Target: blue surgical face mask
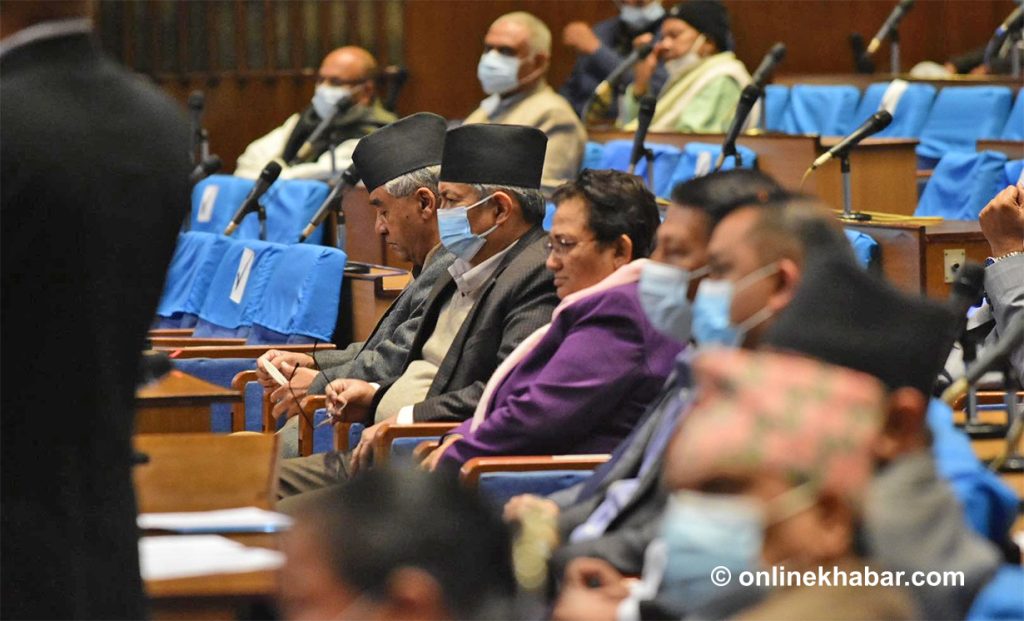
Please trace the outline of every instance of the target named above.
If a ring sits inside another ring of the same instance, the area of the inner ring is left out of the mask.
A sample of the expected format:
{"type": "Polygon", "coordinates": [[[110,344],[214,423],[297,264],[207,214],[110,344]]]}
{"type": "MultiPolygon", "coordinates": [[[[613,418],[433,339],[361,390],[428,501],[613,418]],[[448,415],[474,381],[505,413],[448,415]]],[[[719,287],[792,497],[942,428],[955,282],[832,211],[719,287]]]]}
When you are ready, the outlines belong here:
{"type": "Polygon", "coordinates": [[[692,273],[684,269],[662,263],[647,261],[642,269],[638,285],[638,292],[641,305],[648,319],[655,328],[663,334],[684,343],[690,339],[692,313],[688,292],[691,280],[700,277],[707,270],[704,268],[692,273]]]}
{"type": "Polygon", "coordinates": [[[481,205],[491,199],[494,195],[492,194],[468,206],[458,206],[436,210],[440,236],[442,244],[454,255],[468,262],[476,255],[486,242],[486,237],[498,227],[497,223],[486,231],[478,235],[473,233],[468,218],[468,210],[481,205]]]}
{"type": "Polygon", "coordinates": [[[691,491],[679,491],[669,497],[663,520],[661,537],[664,542],[666,558],[665,571],[659,592],[668,594],[688,611],[709,602],[721,588],[712,581],[721,578],[722,567],[731,572],[732,582],[738,581],[740,572],[759,569],[764,538],[765,520],[762,504],[752,499],[741,496],[702,493],[691,491]]]}
{"type": "Polygon", "coordinates": [[[778,265],[773,263],[762,267],[741,278],[736,284],[726,280],[704,279],[699,286],[693,304],[692,335],[701,347],[717,346],[732,347],[740,346],[745,335],[750,329],[768,319],[772,313],[766,306],[739,325],[734,325],[730,318],[731,305],[735,294],[751,284],[778,271],[778,265]]]}
{"type": "Polygon", "coordinates": [[[624,22],[634,31],[638,31],[642,30],[662,17],[666,13],[659,0],[641,7],[626,5],[620,6],[620,19],[624,22]]]}
{"type": "Polygon", "coordinates": [[[351,98],[353,93],[349,87],[340,86],[332,86],[325,83],[316,86],[312,102],[313,107],[318,116],[323,119],[328,117],[342,98],[351,98]]]}
{"type": "Polygon", "coordinates": [[[518,74],[520,65],[520,58],[501,54],[496,50],[491,50],[481,56],[478,66],[478,78],[485,93],[489,95],[503,94],[515,89],[519,84],[518,74]]]}

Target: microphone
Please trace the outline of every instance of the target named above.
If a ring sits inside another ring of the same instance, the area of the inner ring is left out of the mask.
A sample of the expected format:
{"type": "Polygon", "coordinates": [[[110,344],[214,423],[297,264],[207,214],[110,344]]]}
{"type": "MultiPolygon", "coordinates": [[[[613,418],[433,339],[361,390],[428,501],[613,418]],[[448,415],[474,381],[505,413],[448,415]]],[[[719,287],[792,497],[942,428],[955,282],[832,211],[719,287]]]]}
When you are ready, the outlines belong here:
{"type": "Polygon", "coordinates": [[[942,399],[948,404],[953,404],[967,391],[970,385],[975,384],[988,372],[997,369],[1000,364],[1019,347],[1024,338],[1024,314],[1018,314],[1011,322],[994,345],[986,349],[976,363],[970,366],[963,377],[955,382],[943,392],[942,399]]]}
{"type": "Polygon", "coordinates": [[[985,271],[983,266],[974,262],[967,262],[958,269],[951,287],[950,306],[958,318],[963,318],[969,309],[979,302],[984,290],[985,271]]]}
{"type": "Polygon", "coordinates": [[[608,75],[596,88],[594,92],[594,97],[603,100],[607,100],[613,93],[614,88],[623,75],[633,67],[638,62],[646,58],[652,52],[654,45],[652,41],[632,50],[628,56],[617,66],[608,75]]]}
{"type": "Polygon", "coordinates": [[[655,111],[657,100],[653,94],[649,93],[642,97],[639,103],[638,120],[638,127],[634,136],[634,141],[630,157],[628,171],[631,175],[635,169],[637,164],[645,152],[644,142],[655,111]]]}
{"type": "Polygon", "coordinates": [[[312,155],[315,143],[328,128],[336,117],[349,109],[354,103],[352,96],[343,96],[337,103],[330,113],[326,116],[314,130],[299,149],[293,162],[300,162],[308,160],[312,155]]]}
{"type": "Polygon", "coordinates": [[[905,13],[910,10],[914,4],[914,0],[901,0],[898,4],[892,11],[877,33],[871,40],[866,51],[867,55],[872,55],[877,51],[884,39],[888,37],[898,26],[905,13]]]}
{"type": "Polygon", "coordinates": [[[355,164],[353,164],[340,174],[338,181],[332,190],[323,202],[315,214],[301,233],[298,242],[302,243],[310,236],[317,227],[321,225],[335,205],[340,203],[345,192],[356,185],[360,180],[355,164]]]}
{"type": "Polygon", "coordinates": [[[808,172],[815,170],[823,164],[837,156],[842,156],[864,139],[886,128],[892,121],[892,116],[888,111],[880,110],[874,114],[859,127],[841,141],[815,160],[809,168],[808,172]]]}
{"type": "Polygon", "coordinates": [[[275,161],[270,161],[261,172],[252,190],[243,202],[224,231],[224,235],[230,236],[237,228],[245,216],[249,213],[258,209],[258,201],[276,180],[282,171],[281,166],[275,161]]]}
{"type": "MultiPolygon", "coordinates": [[[[716,172],[720,169],[728,155],[738,156],[735,143],[755,103],[762,93],[762,89],[754,82],[745,87],[741,93],[733,121],[727,133],[720,153],[714,168],[716,172]]],[[[768,57],[764,60],[767,64],[768,57]]],[[[783,52],[786,50],[783,45],[783,52]]],[[[741,164],[737,160],[737,165],[741,164]]]]}
{"type": "Polygon", "coordinates": [[[1024,4],[1018,4],[1018,6],[1009,14],[995,31],[986,46],[984,53],[983,61],[986,66],[990,66],[993,57],[1009,31],[1014,28],[1019,28],[1021,24],[1018,23],[1024,15],[1024,4]]]}
{"type": "Polygon", "coordinates": [[[199,90],[193,90],[188,97],[188,105],[190,120],[190,144],[192,159],[194,163],[196,160],[196,149],[202,140],[202,123],[201,119],[205,104],[205,97],[203,91],[199,90]]]}
{"type": "Polygon", "coordinates": [[[863,38],[859,33],[853,33],[849,35],[849,42],[853,55],[855,72],[865,74],[871,74],[875,72],[875,65],[871,58],[867,55],[864,43],[863,38]]]}
{"type": "Polygon", "coordinates": [[[776,65],[784,59],[787,51],[787,47],[784,43],[776,42],[764,57],[761,63],[752,76],[752,84],[758,87],[758,89],[763,89],[765,85],[771,77],[774,72],[776,65]]]}
{"type": "Polygon", "coordinates": [[[222,166],[222,159],[217,155],[212,155],[203,159],[193,170],[190,175],[189,180],[190,185],[194,186],[196,183],[220,170],[222,166]]]}

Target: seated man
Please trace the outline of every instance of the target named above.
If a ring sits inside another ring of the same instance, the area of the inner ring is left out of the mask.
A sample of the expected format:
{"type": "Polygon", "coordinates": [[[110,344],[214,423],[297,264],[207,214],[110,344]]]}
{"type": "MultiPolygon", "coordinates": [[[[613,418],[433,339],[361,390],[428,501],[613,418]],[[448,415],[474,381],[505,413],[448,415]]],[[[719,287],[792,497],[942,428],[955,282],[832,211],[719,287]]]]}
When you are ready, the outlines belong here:
{"type": "Polygon", "coordinates": [[[326,180],[331,176],[331,151],[333,150],[336,170],[340,173],[351,164],[351,154],[358,139],[387,124],[396,121],[396,117],[381,106],[376,95],[377,64],[372,55],[363,48],[348,46],[334,50],[325,57],[319,69],[312,104],[300,113],[293,114],[279,127],[250,144],[237,159],[236,176],[256,179],[269,161],[277,161],[282,167],[280,178],[306,178],[326,180]],[[354,104],[337,114],[328,128],[312,146],[312,151],[304,157],[298,157],[303,145],[325,117],[329,116],[344,97],[354,104]]]}
{"type": "MultiPolygon", "coordinates": [[[[577,53],[577,58],[570,75],[559,91],[570,103],[582,119],[585,112],[584,108],[597,87],[633,51],[635,38],[645,34],[657,34],[665,12],[661,0],[617,0],[619,15],[599,22],[592,27],[585,22],[578,21],[568,24],[563,31],[563,42],[577,53]]],[[[659,69],[652,80],[651,88],[655,93],[665,81],[664,69],[659,69]]],[[[624,78],[620,83],[626,84],[630,81],[624,78]]],[[[616,115],[612,109],[611,116],[616,115]]]]}
{"type": "Polygon", "coordinates": [[[558,205],[549,237],[547,266],[552,272],[560,302],[549,323],[519,345],[489,380],[473,417],[448,434],[426,463],[432,469],[439,463],[456,468],[477,455],[582,454],[609,452],[630,433],[650,401],[656,397],[684,343],[658,331],[645,315],[641,294],[648,261],[642,259],[651,250],[660,215],[654,198],[638,177],[621,172],[584,170],[575,181],[559,188],[552,199],[558,205]]]}
{"type": "Polygon", "coordinates": [[[283,550],[288,558],[280,574],[280,599],[283,618],[291,620],[330,619],[392,619],[396,620],[489,619],[515,619],[513,604],[515,589],[508,533],[487,508],[453,481],[412,471],[380,470],[324,494],[300,509],[294,526],[284,537],[283,550]]]}
{"type": "MultiPolygon", "coordinates": [[[[444,118],[428,113],[418,113],[386,126],[361,140],[353,153],[353,159],[377,215],[375,230],[394,248],[399,257],[412,263],[414,279],[387,310],[366,342],[355,342],[342,350],[327,350],[311,355],[270,349],[256,368],[261,382],[271,393],[274,418],[299,414],[298,402],[308,393],[322,395],[327,382],[337,378],[371,379],[398,375],[421,321],[425,301],[437,278],[451,265],[455,257],[441,246],[435,218],[439,200],[437,186],[446,128],[444,118]],[[290,382],[285,386],[278,385],[262,366],[267,363],[275,365],[290,382]]],[[[287,434],[282,441],[282,454],[287,457],[297,456],[297,417],[286,423],[287,434]]]]}
{"type": "MultiPolygon", "coordinates": [[[[986,263],[985,284],[987,299],[992,311],[994,322],[993,336],[987,344],[994,342],[995,338],[1004,333],[1015,319],[1024,313],[1024,183],[1019,182],[1014,186],[1009,186],[989,202],[979,215],[979,222],[991,250],[991,259],[986,263]]],[[[1017,348],[1010,358],[1019,387],[1024,387],[1024,345],[1017,348]]]]}
{"type": "MultiPolygon", "coordinates": [[[[442,243],[458,258],[434,285],[411,348],[397,376],[373,378],[373,382],[351,378],[335,380],[327,388],[329,411],[336,416],[344,410],[346,419],[385,422],[463,421],[471,417],[488,378],[523,339],[548,322],[557,299],[550,273],[545,269],[544,200],[539,190],[546,140],[543,133],[533,128],[497,125],[469,125],[449,131],[445,141],[439,187],[442,201],[437,216],[442,243]]],[[[372,439],[380,425],[367,428],[350,462],[333,453],[285,461],[281,473],[281,495],[288,496],[339,482],[370,461],[372,439]]]]}
{"type": "Polygon", "coordinates": [[[586,140],[586,133],[581,122],[567,101],[552,90],[546,81],[551,55],[551,33],[542,21],[527,12],[514,12],[500,17],[491,25],[484,39],[484,51],[478,64],[478,77],[485,93],[490,96],[464,120],[465,124],[496,123],[534,127],[544,132],[548,139],[541,189],[547,197],[561,184],[574,178],[581,164],[586,140]]]}
{"type": "MultiPolygon", "coordinates": [[[[657,105],[650,127],[650,131],[711,133],[728,131],[742,90],[752,79],[743,64],[734,54],[727,9],[718,0],[687,0],[671,7],[661,26],[661,38],[652,54],[636,66],[634,83],[627,88],[620,105],[620,120],[626,130],[636,130],[639,99],[648,93],[657,94],[657,105]],[[655,91],[650,81],[660,62],[669,75],[661,91],[655,91]]],[[[749,117],[748,125],[756,124],[760,114],[758,106],[749,117]]]]}

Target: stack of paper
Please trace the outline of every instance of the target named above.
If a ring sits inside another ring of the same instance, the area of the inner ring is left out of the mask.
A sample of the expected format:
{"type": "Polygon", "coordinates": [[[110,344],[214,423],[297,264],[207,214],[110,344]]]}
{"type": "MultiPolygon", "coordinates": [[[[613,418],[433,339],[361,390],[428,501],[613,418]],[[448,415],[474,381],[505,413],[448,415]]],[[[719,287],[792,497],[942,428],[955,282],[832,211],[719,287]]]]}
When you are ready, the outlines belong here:
{"type": "Polygon", "coordinates": [[[248,547],[220,536],[212,535],[187,535],[183,536],[167,536],[141,537],[139,545],[141,572],[143,580],[158,580],[216,574],[252,572],[278,569],[283,564],[285,555],[276,551],[262,548],[248,547]]]}
{"type": "Polygon", "coordinates": [[[138,527],[144,530],[164,530],[185,533],[236,533],[249,532],[268,533],[286,530],[292,525],[292,519],[285,515],[253,507],[211,511],[171,513],[145,513],[139,515],[137,521],[138,527]]]}

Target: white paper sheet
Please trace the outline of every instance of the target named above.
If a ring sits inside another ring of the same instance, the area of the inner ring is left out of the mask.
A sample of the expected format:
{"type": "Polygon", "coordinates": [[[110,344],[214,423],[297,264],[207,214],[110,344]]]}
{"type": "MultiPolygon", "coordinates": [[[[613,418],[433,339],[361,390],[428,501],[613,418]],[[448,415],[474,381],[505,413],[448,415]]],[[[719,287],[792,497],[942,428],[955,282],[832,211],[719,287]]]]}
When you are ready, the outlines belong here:
{"type": "Polygon", "coordinates": [[[212,535],[183,535],[179,536],[149,536],[140,538],[139,547],[141,572],[143,580],[156,580],[226,573],[238,573],[278,569],[283,564],[285,555],[277,551],[262,548],[248,547],[220,536],[212,535]]]}
{"type": "Polygon", "coordinates": [[[137,526],[143,530],[150,529],[167,530],[177,532],[194,533],[276,532],[289,529],[293,520],[286,515],[253,507],[244,507],[235,509],[199,512],[163,513],[148,513],[140,514],[137,519],[137,526]]]}

